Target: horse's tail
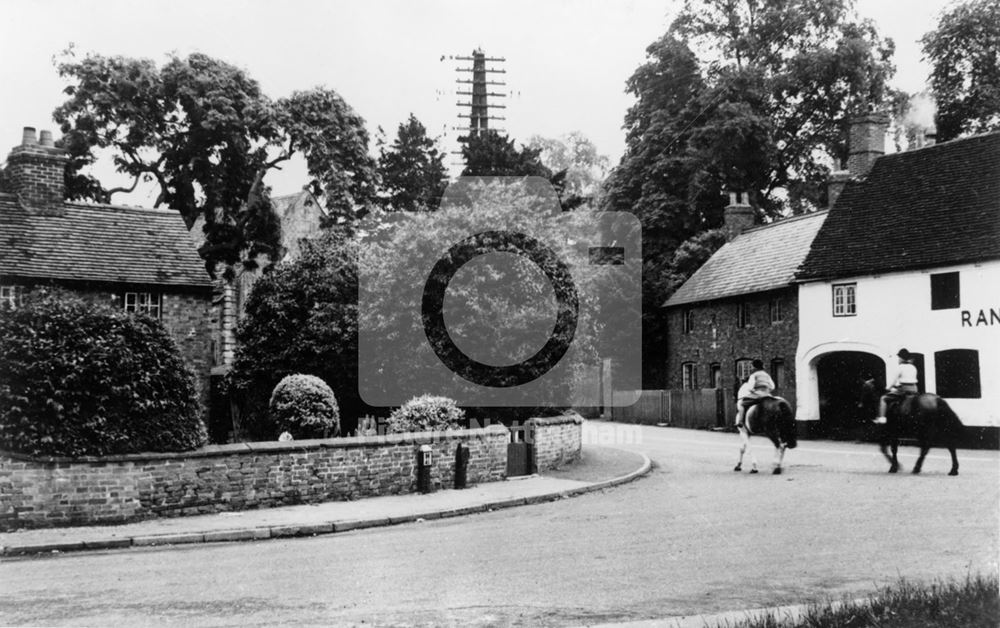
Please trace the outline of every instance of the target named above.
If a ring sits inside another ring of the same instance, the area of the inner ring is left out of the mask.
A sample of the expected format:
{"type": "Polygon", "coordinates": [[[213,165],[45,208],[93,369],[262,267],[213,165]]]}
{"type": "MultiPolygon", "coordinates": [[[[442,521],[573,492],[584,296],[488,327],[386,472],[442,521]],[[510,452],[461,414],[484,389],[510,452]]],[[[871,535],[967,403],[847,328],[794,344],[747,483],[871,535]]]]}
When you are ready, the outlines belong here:
{"type": "Polygon", "coordinates": [[[958,434],[964,429],[964,425],[949,404],[942,397],[937,397],[936,402],[940,421],[940,425],[942,429],[951,434],[958,434]]]}

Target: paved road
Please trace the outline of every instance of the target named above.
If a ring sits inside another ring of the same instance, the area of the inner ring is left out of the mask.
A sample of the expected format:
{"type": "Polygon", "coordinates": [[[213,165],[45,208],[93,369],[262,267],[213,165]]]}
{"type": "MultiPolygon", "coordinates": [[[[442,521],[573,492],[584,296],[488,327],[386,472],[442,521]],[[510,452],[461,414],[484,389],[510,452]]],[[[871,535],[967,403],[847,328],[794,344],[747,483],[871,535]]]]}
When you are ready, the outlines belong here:
{"type": "MultiPolygon", "coordinates": [[[[624,446],[647,452],[659,466],[651,475],[629,485],[560,502],[465,517],[307,539],[125,551],[14,560],[0,563],[0,625],[218,625],[239,626],[364,624],[369,625],[574,625],[720,611],[862,594],[900,577],[928,580],[996,570],[1000,541],[1000,458],[996,452],[961,451],[962,475],[947,478],[947,452],[932,452],[922,476],[885,474],[886,464],[869,444],[804,442],[786,458],[786,475],[734,473],[734,435],[643,427],[640,443],[624,446]]],[[[760,461],[770,463],[770,447],[760,444],[760,461]]],[[[913,464],[914,449],[902,450],[904,465],[913,464]]]]}

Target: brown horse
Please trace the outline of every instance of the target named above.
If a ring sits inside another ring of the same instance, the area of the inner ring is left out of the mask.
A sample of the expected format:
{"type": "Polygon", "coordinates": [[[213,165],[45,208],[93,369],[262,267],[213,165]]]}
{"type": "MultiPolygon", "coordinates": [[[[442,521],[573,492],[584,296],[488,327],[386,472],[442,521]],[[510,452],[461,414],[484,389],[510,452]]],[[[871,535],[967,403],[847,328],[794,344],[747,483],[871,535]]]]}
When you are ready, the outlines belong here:
{"type": "Polygon", "coordinates": [[[922,393],[908,396],[888,407],[885,427],[880,444],[880,449],[890,463],[889,473],[895,473],[901,469],[897,456],[898,445],[901,436],[910,436],[915,437],[920,448],[920,454],[911,473],[920,474],[926,456],[932,445],[945,446],[951,454],[952,465],[949,475],[958,475],[959,466],[956,449],[964,428],[959,418],[943,398],[931,393],[922,393]]]}

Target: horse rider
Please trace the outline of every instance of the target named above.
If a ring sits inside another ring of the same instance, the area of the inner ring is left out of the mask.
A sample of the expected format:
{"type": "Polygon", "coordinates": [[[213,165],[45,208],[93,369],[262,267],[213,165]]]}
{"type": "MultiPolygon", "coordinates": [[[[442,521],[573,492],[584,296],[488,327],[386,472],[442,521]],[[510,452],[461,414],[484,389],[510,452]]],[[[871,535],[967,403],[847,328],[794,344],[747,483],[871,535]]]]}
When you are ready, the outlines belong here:
{"type": "Polygon", "coordinates": [[[753,371],[741,387],[738,393],[736,427],[742,427],[749,408],[761,400],[772,396],[775,384],[770,375],[765,371],[763,361],[755,358],[752,362],[753,371]]]}
{"type": "Polygon", "coordinates": [[[905,348],[901,348],[897,354],[899,361],[896,376],[888,391],[881,397],[878,415],[874,422],[881,424],[886,423],[886,415],[889,403],[894,403],[900,401],[908,395],[918,393],[918,372],[913,362],[913,355],[905,348]]]}

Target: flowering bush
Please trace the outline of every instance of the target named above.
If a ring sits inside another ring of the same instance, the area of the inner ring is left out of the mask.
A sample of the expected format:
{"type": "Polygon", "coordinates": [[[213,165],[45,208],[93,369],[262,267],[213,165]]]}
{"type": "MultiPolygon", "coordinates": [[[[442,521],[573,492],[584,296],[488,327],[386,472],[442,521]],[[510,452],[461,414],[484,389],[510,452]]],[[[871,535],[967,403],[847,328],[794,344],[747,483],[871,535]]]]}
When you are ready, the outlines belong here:
{"type": "Polygon", "coordinates": [[[425,394],[410,400],[392,412],[387,422],[387,433],[397,433],[457,429],[461,427],[465,416],[463,410],[450,398],[425,394]]]}
{"type": "Polygon", "coordinates": [[[287,432],[296,439],[335,436],[339,434],[339,408],[334,394],[330,387],[320,378],[312,375],[296,374],[284,377],[274,388],[269,402],[269,413],[279,432],[287,432]]]}

